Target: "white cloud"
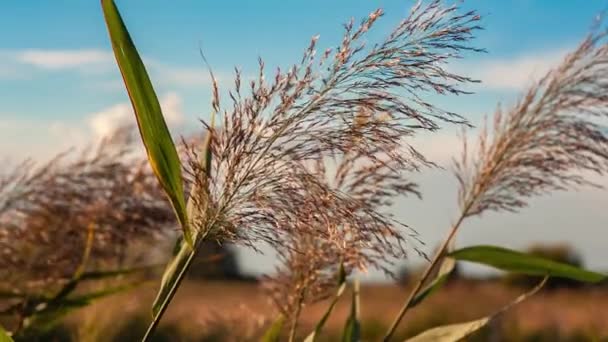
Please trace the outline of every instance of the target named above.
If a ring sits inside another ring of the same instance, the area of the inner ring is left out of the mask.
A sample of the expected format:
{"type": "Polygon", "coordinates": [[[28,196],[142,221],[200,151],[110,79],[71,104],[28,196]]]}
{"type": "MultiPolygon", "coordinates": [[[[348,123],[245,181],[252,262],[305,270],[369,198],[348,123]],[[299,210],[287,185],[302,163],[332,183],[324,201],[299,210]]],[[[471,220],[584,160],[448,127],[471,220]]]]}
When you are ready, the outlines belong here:
{"type": "Polygon", "coordinates": [[[482,60],[474,62],[465,62],[455,65],[455,70],[459,73],[478,79],[482,81],[480,87],[486,89],[488,88],[506,90],[522,90],[559,63],[568,51],[567,49],[558,49],[550,51],[533,52],[510,58],[506,58],[482,60]]]}
{"type": "Polygon", "coordinates": [[[18,162],[25,159],[30,158],[36,161],[46,161],[60,152],[76,146],[84,146],[90,142],[85,128],[78,122],[62,122],[54,120],[48,121],[44,120],[26,119],[17,115],[2,113],[0,123],[0,158],[6,158],[14,162],[18,162]]]}
{"type": "MultiPolygon", "coordinates": [[[[38,72],[55,72],[76,71],[86,76],[87,84],[98,84],[97,88],[107,91],[121,89],[118,70],[115,65],[113,54],[111,50],[95,49],[40,49],[33,48],[18,50],[0,50],[0,79],[10,80],[36,77],[38,72]],[[94,79],[89,78],[92,74],[104,78],[94,79]],[[109,75],[113,77],[109,80],[105,77],[109,75]]],[[[202,62],[198,65],[175,66],[143,55],[143,60],[155,83],[169,88],[207,86],[211,86],[211,76],[202,62]]],[[[232,74],[216,70],[214,74],[219,83],[226,83],[232,79],[232,74]]]]}
{"type": "Polygon", "coordinates": [[[21,63],[31,65],[42,69],[53,70],[62,70],[67,69],[89,67],[106,65],[112,62],[113,58],[111,53],[106,51],[93,49],[59,50],[28,49],[16,53],[16,60],[21,63]]]}
{"type": "Polygon", "coordinates": [[[447,167],[451,166],[452,158],[460,156],[462,149],[462,141],[458,135],[452,130],[444,130],[436,133],[420,134],[414,137],[409,143],[430,161],[434,162],[443,167],[447,167]]]}
{"type": "MultiPolygon", "coordinates": [[[[92,114],[88,121],[89,127],[97,139],[110,135],[116,129],[126,125],[136,123],[131,104],[129,103],[119,103],[92,114]]],[[[175,128],[181,126],[184,122],[184,116],[182,106],[182,99],[176,92],[170,92],[163,96],[160,100],[162,110],[168,125],[175,128]]]]}
{"type": "Polygon", "coordinates": [[[167,67],[165,68],[159,67],[155,70],[160,76],[160,82],[165,83],[169,85],[190,86],[211,85],[211,78],[208,72],[201,69],[193,68],[183,68],[167,67]]]}
{"type": "MultiPolygon", "coordinates": [[[[198,66],[177,66],[164,63],[154,59],[144,58],[145,63],[155,80],[162,84],[169,86],[208,86],[212,84],[212,80],[208,70],[202,63],[198,66]]],[[[214,71],[214,76],[219,84],[231,79],[230,75],[220,71],[214,71]]]]}
{"type": "Polygon", "coordinates": [[[176,126],[181,126],[184,122],[184,117],[182,104],[183,104],[182,98],[178,94],[174,92],[168,92],[161,100],[161,106],[166,120],[169,125],[176,126]]]}

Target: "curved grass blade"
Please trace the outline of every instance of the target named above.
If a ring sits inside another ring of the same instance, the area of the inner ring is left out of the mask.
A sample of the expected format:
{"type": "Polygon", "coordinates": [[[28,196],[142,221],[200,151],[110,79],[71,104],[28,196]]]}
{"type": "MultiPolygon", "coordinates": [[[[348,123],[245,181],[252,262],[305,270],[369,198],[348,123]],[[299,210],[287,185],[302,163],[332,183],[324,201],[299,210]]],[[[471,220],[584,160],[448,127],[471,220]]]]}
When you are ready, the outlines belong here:
{"type": "MultiPolygon", "coordinates": [[[[153,315],[157,315],[166,299],[170,294],[172,288],[177,282],[182,270],[185,276],[185,270],[192,260],[195,254],[195,250],[190,249],[180,240],[178,243],[178,250],[174,257],[167,266],[163,275],[158,295],[153,304],[153,315]]],[[[214,121],[214,115],[212,115],[212,127],[207,133],[201,147],[201,154],[205,172],[207,172],[207,177],[211,166],[211,161],[212,155],[210,146],[212,138],[214,121]]],[[[192,189],[189,200],[187,204],[187,208],[188,216],[192,219],[205,214],[197,211],[203,206],[200,204],[195,206],[193,198],[194,194],[201,191],[207,193],[207,189],[198,189],[196,183],[192,189]]],[[[195,243],[200,240],[198,233],[195,231],[193,236],[195,243]]]]}
{"type": "Polygon", "coordinates": [[[171,296],[171,292],[175,291],[173,288],[178,286],[178,280],[184,276],[189,264],[193,261],[195,255],[194,251],[185,244],[181,242],[179,251],[167,266],[163,275],[158,293],[152,307],[152,312],[154,317],[158,316],[163,306],[169,304],[165,301],[171,296]]]}
{"type": "Polygon", "coordinates": [[[454,270],[456,263],[456,259],[449,257],[444,257],[438,272],[437,276],[424,288],[413,298],[408,307],[408,309],[416,306],[433,293],[437,290],[442,287],[447,280],[449,275],[454,270]]]}
{"type": "Polygon", "coordinates": [[[35,336],[49,331],[61,323],[62,319],[67,315],[74,311],[90,305],[96,300],[101,299],[116,294],[130,290],[142,284],[142,280],[129,284],[121,285],[96,291],[81,295],[63,298],[39,305],[35,313],[27,319],[26,328],[19,334],[25,337],[30,336],[35,336]]]}
{"type": "Polygon", "coordinates": [[[192,248],[193,245],[192,233],[189,228],[181,173],[180,161],[171,136],[164,119],[158,99],[143,63],[136,49],[118,10],[113,0],[101,0],[105,20],[108,30],[116,60],[120,70],[134,110],[140,134],[146,149],[149,162],[161,185],[169,198],[183,231],[185,239],[192,248]]]}
{"type": "MultiPolygon", "coordinates": [[[[149,327],[147,332],[143,339],[145,342],[151,335],[167,307],[185,276],[187,271],[194,261],[198,246],[200,241],[204,240],[204,234],[199,234],[200,232],[194,230],[194,248],[190,248],[187,244],[182,241],[178,242],[177,252],[164,271],[159,290],[152,307],[153,320],[149,327]]],[[[201,148],[202,161],[208,178],[212,160],[211,145],[214,121],[214,114],[212,117],[212,125],[207,134],[201,148]]],[[[203,193],[208,193],[208,189],[192,189],[187,206],[188,215],[192,220],[201,215],[207,214],[198,211],[203,207],[200,203],[194,206],[193,194],[198,191],[203,191],[203,193]]]]}
{"type": "Polygon", "coordinates": [[[430,329],[410,339],[406,340],[406,342],[454,342],[462,340],[487,325],[490,321],[491,317],[486,317],[472,321],[442,326],[430,329]]]}
{"type": "Polygon", "coordinates": [[[285,322],[285,317],[284,315],[280,315],[266,331],[262,337],[260,341],[263,342],[276,342],[280,341],[280,335],[285,322]]]}
{"type": "Polygon", "coordinates": [[[314,331],[309,334],[303,342],[313,342],[317,341],[318,336],[322,330],[327,320],[331,314],[339,299],[345,290],[346,286],[346,274],[343,266],[341,264],[338,279],[338,289],[328,308],[320,320],[316,325],[314,331]]]}
{"type": "Polygon", "coordinates": [[[493,314],[479,319],[467,322],[447,325],[430,329],[412,338],[406,340],[405,342],[454,342],[459,341],[469,336],[478,331],[498,316],[536,293],[544,286],[548,278],[546,276],[539,284],[529,291],[521,295],[513,301],[502,308],[493,314]]]}
{"type": "Polygon", "coordinates": [[[351,307],[351,311],[346,323],[342,339],[343,342],[357,342],[361,340],[360,308],[360,284],[357,278],[355,280],[353,288],[351,307]]]}
{"type": "Polygon", "coordinates": [[[14,342],[13,340],[6,331],[0,324],[0,342],[14,342]]]}
{"type": "Polygon", "coordinates": [[[165,265],[150,265],[146,266],[136,267],[131,268],[119,269],[107,271],[93,271],[85,272],[78,278],[82,281],[89,280],[99,280],[108,278],[112,278],[125,275],[129,275],[139,273],[155,270],[160,268],[165,265]]]}
{"type": "Polygon", "coordinates": [[[21,298],[27,298],[32,296],[30,294],[13,291],[0,291],[0,299],[4,299],[21,298]]]}
{"type": "Polygon", "coordinates": [[[557,262],[536,256],[500,247],[492,246],[475,246],[454,251],[448,255],[458,260],[473,262],[491,266],[506,271],[525,274],[529,275],[561,277],[588,283],[597,283],[607,279],[606,275],[590,271],[567,264],[557,262]]]}
{"type": "Polygon", "coordinates": [[[93,223],[89,223],[87,231],[87,236],[84,249],[82,258],[79,265],[69,281],[62,287],[58,293],[54,295],[52,299],[49,301],[49,305],[53,305],[62,301],[66,297],[74,291],[75,291],[79,283],[88,263],[89,258],[93,243],[93,239],[96,225],[93,223]]]}
{"type": "MultiPolygon", "coordinates": [[[[212,154],[211,145],[213,138],[215,122],[215,112],[213,112],[211,116],[211,123],[202,143],[200,152],[201,152],[200,162],[202,166],[202,171],[208,180],[210,176],[212,159],[213,155],[212,154]]],[[[207,203],[194,203],[193,196],[197,193],[201,193],[207,196],[203,199],[208,201],[209,195],[208,187],[202,189],[200,184],[195,183],[191,190],[186,208],[188,217],[192,220],[196,220],[200,215],[204,215],[207,213],[200,213],[201,208],[205,208],[207,203]]]]}

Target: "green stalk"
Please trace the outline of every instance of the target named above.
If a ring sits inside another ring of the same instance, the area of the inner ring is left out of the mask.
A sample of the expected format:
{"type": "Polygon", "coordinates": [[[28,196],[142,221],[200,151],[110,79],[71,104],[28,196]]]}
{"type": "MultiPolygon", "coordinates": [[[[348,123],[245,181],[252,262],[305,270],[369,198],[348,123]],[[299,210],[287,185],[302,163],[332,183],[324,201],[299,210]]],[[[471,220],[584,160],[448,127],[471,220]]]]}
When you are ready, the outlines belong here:
{"type": "Polygon", "coordinates": [[[149,341],[169,305],[168,305],[171,301],[193,262],[195,258],[198,247],[198,243],[195,243],[194,249],[191,252],[185,264],[181,269],[177,276],[176,280],[170,288],[168,294],[160,307],[160,309],[156,315],[154,315],[153,319],[146,332],[143,338],[142,337],[142,342],[149,341]]]}

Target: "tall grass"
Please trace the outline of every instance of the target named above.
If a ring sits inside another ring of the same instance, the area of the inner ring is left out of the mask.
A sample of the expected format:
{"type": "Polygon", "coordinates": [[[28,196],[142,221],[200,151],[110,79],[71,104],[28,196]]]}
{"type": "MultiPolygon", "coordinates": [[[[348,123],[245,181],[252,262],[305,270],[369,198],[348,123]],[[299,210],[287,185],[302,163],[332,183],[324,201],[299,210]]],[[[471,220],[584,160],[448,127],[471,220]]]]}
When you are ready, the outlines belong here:
{"type": "MultiPolygon", "coordinates": [[[[348,284],[347,280],[356,270],[379,269],[392,276],[391,263],[405,258],[412,252],[425,256],[417,232],[387,212],[398,196],[422,196],[416,184],[409,180],[411,173],[437,166],[408,144],[412,136],[422,131],[437,131],[443,125],[472,126],[466,118],[424,100],[428,94],[467,95],[464,86],[478,81],[449,71],[448,63],[467,54],[485,51],[472,44],[481,17],[474,11],[461,13],[458,6],[445,6],[441,0],[419,3],[381,40],[372,44],[364,39],[384,13],[379,8],[357,24],[348,21],[340,45],[316,54],[318,37],[313,38],[298,63],[267,78],[264,62],[260,60],[258,77],[245,86],[237,68],[232,90],[222,92],[210,70],[213,87],[211,103],[212,123],[204,123],[205,138],[202,143],[186,143],[186,155],[181,160],[167,128],[150,79],[113,0],[101,0],[102,7],[116,59],[136,114],[140,134],[155,176],[173,208],[183,234],[161,280],[157,297],[152,306],[152,321],[143,339],[149,341],[204,241],[231,242],[256,249],[263,244],[277,252],[281,263],[274,275],[266,278],[265,287],[278,315],[262,340],[318,340],[326,321],[348,284]],[[302,334],[298,324],[303,307],[328,297],[333,300],[311,334],[302,334]]],[[[608,170],[608,138],[597,122],[608,117],[607,67],[608,49],[603,31],[596,30],[557,67],[531,87],[516,105],[495,115],[492,135],[482,129],[477,150],[472,154],[465,142],[463,156],[455,164],[455,174],[459,182],[459,211],[446,237],[401,308],[383,340],[391,340],[408,311],[439,290],[459,260],[481,263],[512,272],[546,276],[538,285],[503,308],[473,321],[431,329],[412,339],[416,341],[451,341],[465,338],[543,287],[548,276],[560,276],[586,282],[604,281],[604,275],[495,246],[474,246],[456,250],[452,241],[467,219],[491,211],[516,211],[524,207],[531,196],[590,185],[585,172],[590,171],[602,175],[608,170]]],[[[343,341],[361,340],[359,293],[356,286],[351,298],[352,308],[345,320],[343,341]]]]}
{"type": "Polygon", "coordinates": [[[50,327],[71,308],[78,308],[99,297],[117,291],[125,285],[111,283],[109,288],[73,296],[80,284],[99,281],[107,282],[117,277],[148,270],[149,247],[166,239],[172,234],[175,218],[161,197],[162,193],[146,164],[146,160],[134,156],[131,129],[123,128],[100,143],[78,154],[68,151],[39,166],[29,161],[21,163],[0,177],[0,191],[2,195],[0,206],[0,297],[6,300],[0,309],[1,314],[16,319],[15,336],[27,335],[44,325],[50,327]]]}

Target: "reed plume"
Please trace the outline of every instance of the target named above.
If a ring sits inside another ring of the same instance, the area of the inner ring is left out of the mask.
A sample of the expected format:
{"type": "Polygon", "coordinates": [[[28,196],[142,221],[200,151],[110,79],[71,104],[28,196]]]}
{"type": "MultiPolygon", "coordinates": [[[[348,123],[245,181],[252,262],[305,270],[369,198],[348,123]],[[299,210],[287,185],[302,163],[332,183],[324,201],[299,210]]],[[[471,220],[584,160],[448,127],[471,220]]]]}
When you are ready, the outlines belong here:
{"type": "Polygon", "coordinates": [[[462,157],[455,161],[455,175],[459,183],[458,197],[460,212],[446,239],[405,303],[384,339],[390,339],[414,298],[439,264],[463,221],[472,216],[480,215],[487,211],[503,211],[514,212],[526,206],[529,198],[559,190],[568,190],[584,186],[602,186],[588,180],[589,173],[604,174],[608,171],[608,133],[600,123],[608,117],[608,52],[607,31],[596,29],[572,52],[566,56],[562,62],[529,88],[515,105],[506,110],[498,109],[494,116],[493,134],[489,135],[485,127],[481,130],[477,151],[471,152],[464,136],[462,157]]]}
{"type": "Polygon", "coordinates": [[[516,105],[504,112],[499,108],[494,116],[493,135],[489,136],[486,129],[481,132],[476,156],[466,149],[466,138],[462,156],[455,164],[455,174],[459,182],[459,200],[464,216],[478,215],[487,210],[498,211],[514,211],[527,205],[527,198],[557,190],[566,190],[586,185],[599,186],[586,178],[589,172],[601,175],[608,171],[608,135],[600,122],[608,117],[608,49],[605,30],[590,35],[571,53],[566,56],[562,63],[530,87],[516,105]]]}
{"type": "Polygon", "coordinates": [[[155,241],[171,232],[175,227],[174,217],[145,161],[133,155],[130,134],[131,129],[124,128],[100,143],[94,150],[87,150],[78,155],[64,152],[38,168],[32,161],[25,161],[6,174],[0,181],[1,202],[0,207],[0,276],[2,286],[26,292],[42,290],[48,291],[70,279],[80,264],[85,248],[89,227],[94,226],[93,240],[89,260],[89,267],[116,267],[127,262],[137,262],[131,252],[138,242],[155,241]]]}
{"type": "Polygon", "coordinates": [[[423,94],[467,94],[459,87],[475,80],[448,72],[445,64],[467,52],[483,51],[469,45],[480,17],[474,11],[456,15],[457,7],[444,7],[439,0],[425,5],[418,3],[384,40],[370,47],[362,39],[383,14],[382,10],[375,10],[356,27],[351,19],[347,24],[341,44],[336,49],[328,49],[317,58],[316,49],[318,37],[313,38],[298,64],[283,72],[279,68],[270,80],[266,81],[264,61],[259,59],[259,75],[244,89],[240,70],[236,70],[234,89],[227,94],[232,104],[229,109],[223,109],[217,82],[213,87],[212,111],[221,115],[221,130],[210,127],[212,159],[211,170],[198,154],[196,146],[190,146],[189,177],[195,191],[190,198],[202,215],[194,219],[194,226],[205,238],[233,242],[255,248],[258,242],[265,243],[277,251],[281,261],[276,277],[270,278],[267,286],[272,289],[278,309],[295,321],[302,306],[326,296],[329,288],[335,286],[335,274],[342,263],[348,273],[355,269],[376,268],[390,273],[389,265],[394,260],[406,257],[408,248],[417,250],[415,231],[393,218],[386,210],[397,196],[409,193],[419,194],[414,184],[406,179],[407,172],[432,164],[406,142],[406,138],[414,135],[417,130],[437,130],[441,122],[468,124],[463,117],[430,104],[422,99],[423,94]]]}
{"type": "MultiPolygon", "coordinates": [[[[419,129],[434,130],[439,128],[438,121],[466,123],[462,117],[424,102],[419,95],[428,92],[460,94],[465,93],[458,85],[474,81],[447,71],[444,65],[450,60],[460,57],[463,51],[481,51],[469,45],[479,19],[475,11],[456,16],[456,7],[443,8],[438,0],[426,5],[418,4],[407,18],[400,22],[385,40],[368,49],[362,39],[365,34],[382,15],[382,10],[375,10],[356,27],[352,21],[346,24],[342,43],[335,49],[328,49],[317,59],[316,52],[317,37],[313,38],[299,63],[285,72],[278,69],[271,81],[267,83],[262,59],[257,79],[250,82],[248,91],[243,89],[240,70],[236,69],[235,88],[227,94],[233,105],[228,109],[222,108],[217,85],[214,81],[213,111],[221,114],[221,129],[214,130],[211,146],[213,157],[211,170],[207,170],[194,151],[188,162],[195,183],[208,190],[194,192],[192,199],[209,218],[194,225],[201,233],[254,247],[254,241],[262,241],[274,246],[290,228],[284,225],[298,214],[292,203],[303,204],[333,202],[327,206],[318,206],[318,215],[329,217],[334,209],[349,210],[363,194],[349,194],[332,188],[311,170],[310,164],[320,160],[361,155],[371,164],[366,167],[378,170],[390,165],[394,174],[429,162],[402,140],[419,129]]],[[[367,231],[371,239],[386,241],[387,236],[400,237],[399,230],[374,208],[366,212],[368,223],[355,225],[367,231]],[[383,229],[372,229],[373,224],[381,225],[383,229]]],[[[358,215],[351,212],[338,218],[358,215]]],[[[386,243],[385,248],[392,249],[393,245],[386,243]]]]}

